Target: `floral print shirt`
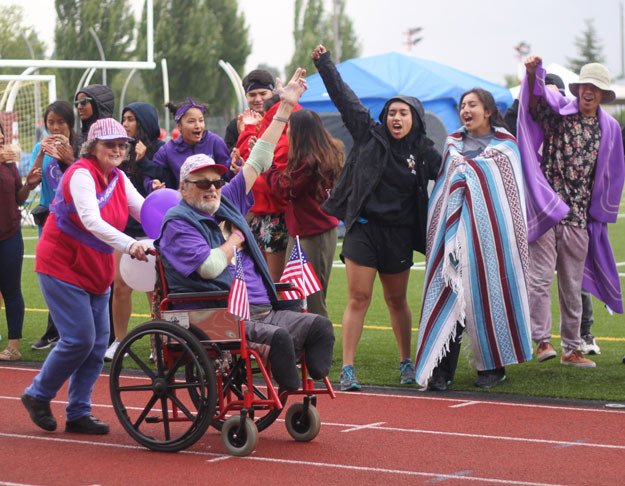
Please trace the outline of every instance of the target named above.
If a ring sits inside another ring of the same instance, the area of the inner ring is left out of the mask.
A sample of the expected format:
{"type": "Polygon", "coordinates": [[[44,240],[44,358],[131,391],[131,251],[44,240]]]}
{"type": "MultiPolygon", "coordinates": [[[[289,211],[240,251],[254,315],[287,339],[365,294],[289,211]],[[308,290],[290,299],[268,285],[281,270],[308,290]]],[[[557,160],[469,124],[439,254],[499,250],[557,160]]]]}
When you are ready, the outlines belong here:
{"type": "Polygon", "coordinates": [[[585,229],[587,222],[587,211],[591,199],[596,165],[601,137],[601,131],[597,117],[586,117],[579,113],[563,116],[552,112],[544,100],[540,99],[536,108],[532,113],[533,117],[542,126],[544,133],[544,141],[542,149],[542,169],[549,184],[570,208],[569,214],[560,222],[585,229]]]}

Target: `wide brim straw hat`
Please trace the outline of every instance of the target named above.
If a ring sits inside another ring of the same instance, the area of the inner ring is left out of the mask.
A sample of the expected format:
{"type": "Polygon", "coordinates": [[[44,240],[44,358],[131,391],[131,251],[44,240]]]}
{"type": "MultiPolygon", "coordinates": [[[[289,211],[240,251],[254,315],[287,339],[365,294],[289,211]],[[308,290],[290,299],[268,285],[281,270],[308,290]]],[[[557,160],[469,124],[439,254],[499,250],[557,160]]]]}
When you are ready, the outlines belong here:
{"type": "Polygon", "coordinates": [[[610,103],[617,97],[614,91],[610,89],[611,85],[610,73],[606,67],[599,63],[590,63],[583,66],[581,69],[578,82],[569,84],[569,91],[577,98],[580,84],[591,84],[602,90],[602,103],[610,103]]]}

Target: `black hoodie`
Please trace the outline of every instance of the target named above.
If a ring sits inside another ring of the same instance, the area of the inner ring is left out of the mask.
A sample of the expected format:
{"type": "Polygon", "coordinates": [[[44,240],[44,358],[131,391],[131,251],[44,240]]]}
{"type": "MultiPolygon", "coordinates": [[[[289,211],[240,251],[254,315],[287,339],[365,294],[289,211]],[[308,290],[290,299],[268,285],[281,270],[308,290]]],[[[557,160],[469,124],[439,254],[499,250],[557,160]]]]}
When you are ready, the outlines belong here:
{"type": "MultiPolygon", "coordinates": [[[[436,178],[441,162],[441,156],[435,148],[433,143],[425,134],[424,112],[421,103],[415,98],[407,96],[398,96],[388,100],[380,116],[382,124],[373,120],[370,113],[347,84],[343,81],[328,53],[324,53],[315,63],[331,99],[341,114],[344,123],[354,140],[354,144],[336,186],[322,208],[330,214],[344,221],[347,232],[368,206],[373,195],[383,179],[397,175],[394,169],[397,164],[406,164],[410,154],[414,157],[414,168],[416,179],[414,186],[413,227],[413,246],[415,250],[425,253],[425,239],[428,197],[427,188],[428,181],[436,178]],[[413,127],[410,133],[400,141],[395,141],[386,128],[386,115],[390,102],[398,100],[407,103],[411,108],[413,116],[413,127]]],[[[376,219],[385,220],[382,216],[384,207],[376,206],[380,212],[375,214],[376,219]]],[[[383,195],[385,202],[389,202],[394,193],[383,195]]]]}
{"type": "Polygon", "coordinates": [[[83,142],[87,140],[89,129],[94,122],[100,119],[113,117],[114,105],[115,103],[113,91],[108,86],[97,84],[82,87],[75,95],[75,101],[79,93],[83,93],[93,100],[91,104],[93,108],[93,115],[87,120],[81,122],[81,142],[77,144],[78,148],[83,142]]]}

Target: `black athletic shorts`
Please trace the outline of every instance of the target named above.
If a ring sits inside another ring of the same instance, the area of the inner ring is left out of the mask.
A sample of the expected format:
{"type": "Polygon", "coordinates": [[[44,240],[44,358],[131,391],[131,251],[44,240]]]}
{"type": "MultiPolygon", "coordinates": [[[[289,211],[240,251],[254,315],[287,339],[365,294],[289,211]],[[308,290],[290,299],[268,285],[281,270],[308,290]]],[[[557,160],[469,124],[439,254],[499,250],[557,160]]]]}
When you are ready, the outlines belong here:
{"type": "Polygon", "coordinates": [[[341,259],[347,258],[360,265],[377,269],[381,274],[397,274],[409,269],[413,263],[412,229],[408,227],[386,226],[370,221],[366,223],[355,222],[345,235],[341,255],[341,259]]]}

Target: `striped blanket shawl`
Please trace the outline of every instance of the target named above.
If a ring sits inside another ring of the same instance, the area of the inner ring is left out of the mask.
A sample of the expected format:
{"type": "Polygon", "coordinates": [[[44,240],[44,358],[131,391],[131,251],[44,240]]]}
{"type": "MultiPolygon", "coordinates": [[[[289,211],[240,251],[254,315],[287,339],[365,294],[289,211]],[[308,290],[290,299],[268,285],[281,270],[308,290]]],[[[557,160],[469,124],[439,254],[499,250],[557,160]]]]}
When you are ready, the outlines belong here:
{"type": "Polygon", "coordinates": [[[462,156],[464,129],[448,136],[442,169],[430,199],[428,214],[427,259],[424,292],[416,358],[416,380],[424,386],[442,357],[448,352],[450,341],[455,337],[457,321],[462,323],[469,338],[476,369],[485,370],[530,360],[532,352],[527,283],[529,264],[525,200],[522,169],[517,145],[513,137],[504,129],[496,129],[495,136],[487,148],[475,159],[466,159],[462,156]]]}

